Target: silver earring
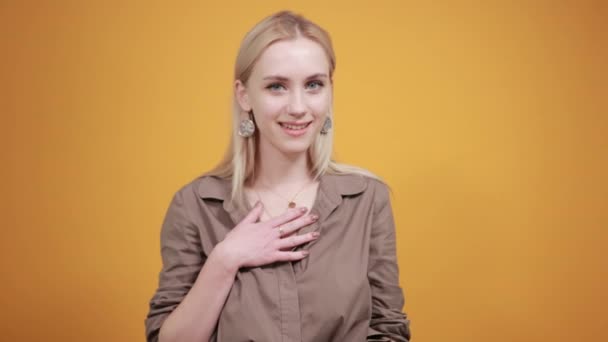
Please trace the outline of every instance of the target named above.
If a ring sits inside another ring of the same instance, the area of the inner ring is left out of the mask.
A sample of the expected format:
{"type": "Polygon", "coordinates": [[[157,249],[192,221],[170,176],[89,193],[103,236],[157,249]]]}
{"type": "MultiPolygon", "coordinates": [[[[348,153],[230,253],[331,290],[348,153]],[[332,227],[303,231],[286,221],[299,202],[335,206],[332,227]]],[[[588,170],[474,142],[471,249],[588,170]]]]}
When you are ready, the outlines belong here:
{"type": "Polygon", "coordinates": [[[332,121],[330,117],[326,117],[325,121],[320,131],[320,134],[325,135],[327,134],[332,127],[332,121]]]}
{"type": "Polygon", "coordinates": [[[238,133],[239,136],[246,138],[251,137],[255,131],[255,125],[252,119],[250,118],[246,118],[248,119],[243,119],[240,123],[238,133]]]}

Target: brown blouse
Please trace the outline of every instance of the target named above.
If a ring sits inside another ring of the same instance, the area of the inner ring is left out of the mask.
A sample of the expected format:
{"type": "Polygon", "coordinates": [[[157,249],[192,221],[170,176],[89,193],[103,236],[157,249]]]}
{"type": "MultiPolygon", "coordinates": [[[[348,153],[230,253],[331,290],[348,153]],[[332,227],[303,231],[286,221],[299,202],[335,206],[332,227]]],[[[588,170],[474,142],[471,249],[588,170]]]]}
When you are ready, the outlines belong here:
{"type": "MultiPolygon", "coordinates": [[[[280,262],[260,267],[240,269],[221,313],[211,341],[226,342],[254,341],[258,342],[393,341],[410,341],[409,320],[402,310],[404,299],[399,283],[394,223],[388,190],[384,184],[371,178],[357,175],[328,175],[321,176],[318,192],[310,213],[319,215],[318,221],[300,229],[299,234],[318,230],[321,238],[298,247],[311,251],[309,256],[297,262],[280,262]]],[[[161,231],[161,250],[163,266],[159,276],[159,286],[149,304],[149,312],[145,321],[147,341],[157,341],[159,330],[163,322],[187,294],[210,252],[247,213],[247,208],[236,208],[230,200],[231,181],[209,176],[203,176],[194,180],[176,193],[168,209],[161,231]]]]}

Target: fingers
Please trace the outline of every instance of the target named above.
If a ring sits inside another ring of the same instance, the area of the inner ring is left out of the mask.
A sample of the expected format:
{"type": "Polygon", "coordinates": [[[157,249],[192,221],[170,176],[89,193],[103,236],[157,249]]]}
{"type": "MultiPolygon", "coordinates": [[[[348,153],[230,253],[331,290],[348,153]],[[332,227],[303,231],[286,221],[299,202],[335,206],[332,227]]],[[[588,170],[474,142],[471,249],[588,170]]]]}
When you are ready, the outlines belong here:
{"type": "Polygon", "coordinates": [[[293,220],[298,217],[302,216],[307,210],[307,208],[303,207],[301,208],[297,208],[288,210],[288,211],[281,215],[267,222],[273,227],[277,227],[293,220]]]}
{"type": "Polygon", "coordinates": [[[308,225],[316,221],[319,218],[315,215],[305,215],[307,216],[302,216],[282,225],[281,226],[281,236],[287,236],[307,225],[308,225]]]}
{"type": "Polygon", "coordinates": [[[308,256],[309,252],[306,250],[299,250],[301,251],[287,252],[283,251],[277,252],[277,261],[295,261],[300,260],[308,256]]]}
{"type": "Polygon", "coordinates": [[[242,222],[249,223],[256,223],[260,218],[264,210],[263,205],[259,200],[254,206],[253,208],[242,221],[242,222]]]}
{"type": "Polygon", "coordinates": [[[319,232],[312,232],[307,234],[299,235],[294,235],[281,239],[277,243],[278,249],[289,249],[300,245],[310,241],[316,240],[319,236],[319,232]]]}

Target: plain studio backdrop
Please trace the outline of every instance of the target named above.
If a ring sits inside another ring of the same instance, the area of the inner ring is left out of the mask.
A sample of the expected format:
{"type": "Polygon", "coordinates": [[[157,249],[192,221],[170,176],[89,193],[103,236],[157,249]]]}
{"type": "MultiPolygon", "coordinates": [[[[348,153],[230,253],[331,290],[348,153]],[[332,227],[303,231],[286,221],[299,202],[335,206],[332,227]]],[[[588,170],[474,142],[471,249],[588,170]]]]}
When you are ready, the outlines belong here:
{"type": "Polygon", "coordinates": [[[0,329],[3,341],[144,341],[144,317],[160,271],[159,232],[164,213],[175,190],[218,163],[228,142],[233,64],[241,37],[260,19],[281,9],[291,9],[308,17],[331,32],[337,55],[335,82],[336,159],[363,166],[384,177],[393,189],[392,200],[397,226],[399,265],[415,342],[607,341],[608,236],[608,50],[608,12],[604,1],[118,1],[0,1],[1,223],[0,329]]]}

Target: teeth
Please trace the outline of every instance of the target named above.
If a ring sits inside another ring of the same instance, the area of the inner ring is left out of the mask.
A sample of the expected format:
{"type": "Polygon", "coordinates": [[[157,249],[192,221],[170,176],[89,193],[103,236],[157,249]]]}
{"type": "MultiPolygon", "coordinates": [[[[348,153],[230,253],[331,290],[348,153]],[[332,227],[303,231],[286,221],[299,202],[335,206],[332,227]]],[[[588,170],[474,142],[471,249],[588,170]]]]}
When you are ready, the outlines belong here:
{"type": "Polygon", "coordinates": [[[308,124],[300,125],[290,125],[282,123],[281,124],[282,126],[288,129],[294,130],[298,130],[306,128],[308,124]]]}

